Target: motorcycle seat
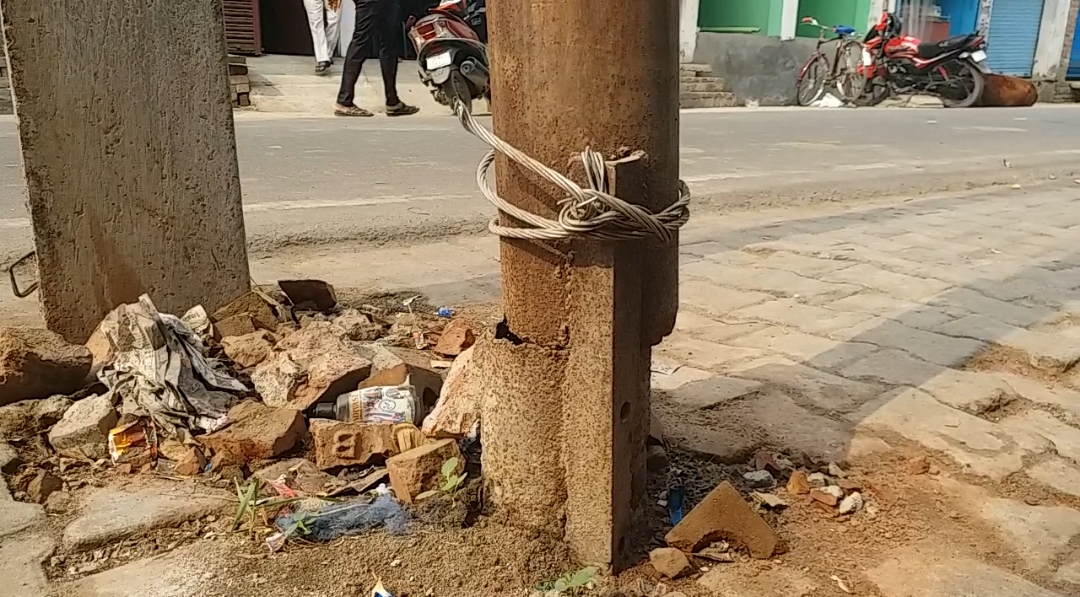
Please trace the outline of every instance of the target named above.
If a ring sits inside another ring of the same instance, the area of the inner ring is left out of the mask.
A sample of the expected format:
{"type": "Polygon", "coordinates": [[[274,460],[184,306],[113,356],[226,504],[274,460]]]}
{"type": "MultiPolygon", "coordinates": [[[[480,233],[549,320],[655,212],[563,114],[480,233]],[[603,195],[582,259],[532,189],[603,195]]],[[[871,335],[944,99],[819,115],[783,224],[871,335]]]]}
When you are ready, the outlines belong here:
{"type": "Polygon", "coordinates": [[[972,39],[979,34],[974,33],[952,36],[937,42],[927,42],[919,44],[918,49],[918,56],[925,58],[933,58],[967,44],[972,39]]]}

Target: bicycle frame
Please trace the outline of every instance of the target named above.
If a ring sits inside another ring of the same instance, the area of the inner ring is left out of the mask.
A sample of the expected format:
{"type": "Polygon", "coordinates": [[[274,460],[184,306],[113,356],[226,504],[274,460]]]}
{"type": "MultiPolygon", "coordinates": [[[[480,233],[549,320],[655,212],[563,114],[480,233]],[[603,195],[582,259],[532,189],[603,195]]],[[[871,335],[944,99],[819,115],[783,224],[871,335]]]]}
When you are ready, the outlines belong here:
{"type": "Polygon", "coordinates": [[[843,42],[849,39],[857,41],[855,31],[840,33],[836,31],[837,27],[831,28],[820,24],[812,17],[805,17],[801,22],[819,29],[819,34],[814,51],[810,58],[804,65],[798,76],[798,80],[802,79],[809,65],[818,57],[824,58],[829,62],[829,58],[822,49],[825,44],[837,42],[836,50],[832,58],[828,75],[825,81],[827,84],[835,82],[838,76],[838,68],[843,42]],[[826,38],[827,31],[837,33],[836,37],[826,38]]]}

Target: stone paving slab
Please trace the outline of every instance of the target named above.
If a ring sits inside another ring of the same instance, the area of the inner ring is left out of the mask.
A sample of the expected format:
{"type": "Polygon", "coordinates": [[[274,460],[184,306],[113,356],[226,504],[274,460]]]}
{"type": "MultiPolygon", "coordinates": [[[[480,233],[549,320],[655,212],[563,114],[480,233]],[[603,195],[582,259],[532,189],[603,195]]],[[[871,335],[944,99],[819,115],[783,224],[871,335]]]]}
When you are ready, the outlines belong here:
{"type": "Polygon", "coordinates": [[[52,594],[56,597],[68,596],[77,597],[198,597],[205,594],[204,590],[214,582],[222,582],[207,577],[207,572],[213,570],[213,562],[207,561],[199,552],[199,544],[192,544],[163,555],[133,562],[59,586],[52,594]]]}
{"type": "MultiPolygon", "coordinates": [[[[38,534],[27,534],[16,538],[4,538],[0,544],[0,593],[6,597],[44,597],[48,588],[48,583],[42,567],[44,561],[52,555],[55,549],[55,544],[49,537],[38,534]]],[[[4,521],[0,512],[0,525],[4,521]]]]}
{"type": "Polygon", "coordinates": [[[89,496],[80,516],[69,524],[63,533],[63,542],[66,549],[79,550],[90,549],[115,540],[156,528],[178,524],[204,516],[224,512],[230,505],[230,497],[226,494],[185,491],[173,485],[167,486],[135,489],[124,491],[113,489],[100,489],[89,496]]]}
{"type": "Polygon", "coordinates": [[[973,474],[997,479],[1001,479],[1022,469],[1024,457],[1044,452],[1051,448],[1050,442],[1032,434],[1009,436],[1005,429],[989,421],[949,407],[924,392],[913,389],[903,389],[886,393],[876,402],[868,404],[865,410],[851,416],[860,431],[871,433],[883,431],[901,436],[926,447],[946,454],[973,474]]]}
{"type": "Polygon", "coordinates": [[[869,580],[874,583],[884,597],[1066,597],[1061,594],[1043,588],[1019,576],[971,558],[953,557],[941,553],[941,546],[928,546],[900,548],[886,555],[884,562],[866,573],[869,580]]]}

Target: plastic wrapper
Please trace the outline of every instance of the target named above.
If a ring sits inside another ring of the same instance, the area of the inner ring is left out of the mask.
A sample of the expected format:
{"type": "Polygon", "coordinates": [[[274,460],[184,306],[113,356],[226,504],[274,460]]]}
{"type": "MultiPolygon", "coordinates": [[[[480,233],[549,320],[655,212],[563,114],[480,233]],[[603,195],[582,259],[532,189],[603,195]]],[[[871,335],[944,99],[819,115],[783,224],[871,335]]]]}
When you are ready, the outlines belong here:
{"type": "Polygon", "coordinates": [[[127,463],[137,467],[156,460],[158,453],[158,443],[153,422],[149,420],[138,419],[119,426],[111,430],[108,435],[108,449],[113,463],[117,465],[127,463]]]}
{"type": "Polygon", "coordinates": [[[347,502],[327,504],[317,511],[299,510],[280,516],[274,524],[287,535],[293,534],[316,542],[329,542],[340,537],[361,534],[372,530],[383,529],[392,534],[399,534],[405,531],[407,516],[405,512],[388,491],[381,491],[373,502],[363,498],[347,502]]]}

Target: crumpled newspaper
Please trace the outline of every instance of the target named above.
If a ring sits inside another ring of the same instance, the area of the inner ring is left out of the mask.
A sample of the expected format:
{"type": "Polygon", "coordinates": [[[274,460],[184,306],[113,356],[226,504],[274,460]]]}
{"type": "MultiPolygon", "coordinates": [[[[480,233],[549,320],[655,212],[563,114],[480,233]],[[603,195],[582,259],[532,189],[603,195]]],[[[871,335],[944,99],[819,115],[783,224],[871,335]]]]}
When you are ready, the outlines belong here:
{"type": "Polygon", "coordinates": [[[212,431],[222,426],[234,398],[228,391],[241,392],[248,390],[245,386],[226,372],[218,361],[204,356],[202,339],[184,322],[193,320],[190,312],[183,320],[172,315],[159,313],[148,295],[142,295],[137,303],[119,306],[105,317],[100,329],[113,348],[116,358],[101,369],[97,377],[121,403],[121,413],[151,417],[165,435],[175,436],[179,427],[212,431]]]}

